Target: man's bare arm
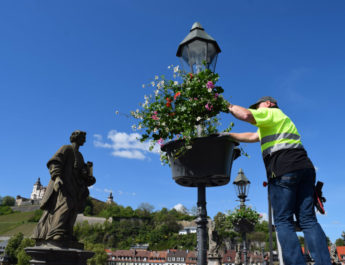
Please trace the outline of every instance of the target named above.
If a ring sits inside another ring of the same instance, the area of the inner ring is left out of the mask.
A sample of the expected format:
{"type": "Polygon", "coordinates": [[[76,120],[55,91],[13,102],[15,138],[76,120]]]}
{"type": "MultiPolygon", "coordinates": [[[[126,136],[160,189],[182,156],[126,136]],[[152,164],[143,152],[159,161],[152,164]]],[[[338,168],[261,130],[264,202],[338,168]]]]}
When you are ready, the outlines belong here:
{"type": "Polygon", "coordinates": [[[238,105],[234,105],[230,104],[228,108],[230,113],[236,118],[241,120],[244,121],[248,122],[252,124],[256,124],[256,122],[251,112],[247,109],[238,105]]]}
{"type": "Polygon", "coordinates": [[[259,142],[259,137],[257,132],[246,132],[242,133],[229,133],[230,136],[235,140],[241,142],[245,142],[250,143],[259,142]]]}

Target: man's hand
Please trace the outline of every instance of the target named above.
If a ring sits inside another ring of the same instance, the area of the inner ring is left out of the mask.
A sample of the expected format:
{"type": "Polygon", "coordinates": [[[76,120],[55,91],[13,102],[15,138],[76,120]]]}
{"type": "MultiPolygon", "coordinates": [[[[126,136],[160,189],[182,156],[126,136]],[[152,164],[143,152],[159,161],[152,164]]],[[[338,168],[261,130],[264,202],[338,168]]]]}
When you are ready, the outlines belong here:
{"type": "Polygon", "coordinates": [[[55,179],[54,186],[54,191],[58,192],[61,188],[63,184],[63,182],[60,177],[56,177],[55,179]]]}

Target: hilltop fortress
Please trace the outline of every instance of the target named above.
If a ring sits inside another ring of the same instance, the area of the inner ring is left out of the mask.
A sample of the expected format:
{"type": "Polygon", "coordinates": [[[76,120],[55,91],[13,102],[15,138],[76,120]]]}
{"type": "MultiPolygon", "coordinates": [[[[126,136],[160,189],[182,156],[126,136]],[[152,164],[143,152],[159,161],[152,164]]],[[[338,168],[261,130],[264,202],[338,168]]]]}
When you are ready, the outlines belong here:
{"type": "Polygon", "coordinates": [[[32,190],[30,198],[26,198],[19,195],[17,195],[16,200],[16,206],[39,205],[37,206],[39,206],[42,199],[46,191],[46,187],[44,187],[41,183],[40,178],[38,178],[36,182],[33,186],[33,190],[32,190]]]}

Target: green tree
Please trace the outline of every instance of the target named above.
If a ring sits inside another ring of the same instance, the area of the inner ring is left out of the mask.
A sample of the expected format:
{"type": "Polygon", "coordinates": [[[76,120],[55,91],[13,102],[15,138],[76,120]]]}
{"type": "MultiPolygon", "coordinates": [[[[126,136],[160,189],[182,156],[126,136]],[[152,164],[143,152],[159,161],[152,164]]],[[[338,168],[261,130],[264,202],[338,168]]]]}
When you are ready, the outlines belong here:
{"type": "Polygon", "coordinates": [[[2,201],[2,205],[5,206],[14,206],[15,204],[15,198],[10,196],[6,196],[4,197],[3,197],[2,201]]]}
{"type": "Polygon", "coordinates": [[[345,246],[345,242],[344,239],[340,238],[338,238],[337,240],[336,238],[335,245],[338,246],[345,246]]]}
{"type": "Polygon", "coordinates": [[[17,264],[17,259],[18,249],[24,237],[25,236],[21,233],[18,233],[10,238],[7,245],[5,249],[5,252],[9,258],[10,262],[13,264],[17,264]]]}
{"type": "Polygon", "coordinates": [[[30,263],[31,258],[30,256],[26,254],[25,249],[27,247],[31,247],[35,245],[35,241],[32,239],[28,238],[24,238],[20,244],[17,251],[17,258],[18,262],[17,265],[29,265],[30,263]]]}
{"type": "Polygon", "coordinates": [[[108,256],[107,257],[104,246],[101,244],[93,244],[88,242],[88,243],[85,244],[85,249],[91,251],[95,253],[95,255],[90,259],[88,259],[87,264],[90,265],[102,265],[106,264],[108,256]]]}
{"type": "Polygon", "coordinates": [[[142,203],[138,206],[138,210],[140,210],[148,213],[152,213],[152,212],[154,208],[154,206],[148,203],[144,203],[146,202],[142,203]]]}
{"type": "Polygon", "coordinates": [[[5,215],[13,213],[13,211],[10,206],[0,206],[0,215],[5,215]]]}

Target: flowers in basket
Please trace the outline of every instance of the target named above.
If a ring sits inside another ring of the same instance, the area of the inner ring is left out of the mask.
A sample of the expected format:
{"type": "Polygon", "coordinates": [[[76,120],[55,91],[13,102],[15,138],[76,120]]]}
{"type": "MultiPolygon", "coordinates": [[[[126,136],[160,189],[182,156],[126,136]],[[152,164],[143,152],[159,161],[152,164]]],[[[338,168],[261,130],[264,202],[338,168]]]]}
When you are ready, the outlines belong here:
{"type": "MultiPolygon", "coordinates": [[[[141,108],[131,112],[131,116],[137,119],[137,123],[131,127],[137,130],[144,130],[140,141],[151,140],[151,150],[157,142],[161,146],[171,140],[183,139],[184,143],[179,153],[191,148],[191,143],[194,138],[210,135],[218,132],[217,128],[220,124],[218,115],[222,112],[228,112],[228,108],[229,102],[223,98],[222,94],[224,91],[222,87],[217,85],[219,79],[219,75],[207,69],[203,70],[196,74],[182,72],[177,65],[168,67],[173,71],[173,80],[168,80],[163,76],[156,76],[149,85],[153,87],[153,94],[144,97],[145,101],[141,104],[141,108]]],[[[161,152],[161,159],[163,163],[168,163],[168,159],[165,153],[161,152]]],[[[232,122],[225,131],[230,131],[233,125],[232,122]]]]}
{"type": "Polygon", "coordinates": [[[227,218],[230,224],[234,227],[241,225],[241,223],[246,222],[253,226],[255,226],[259,221],[262,217],[263,216],[256,211],[249,207],[243,206],[245,207],[239,207],[234,209],[236,210],[232,211],[229,211],[228,214],[227,218]]]}

